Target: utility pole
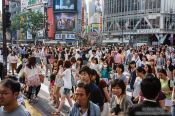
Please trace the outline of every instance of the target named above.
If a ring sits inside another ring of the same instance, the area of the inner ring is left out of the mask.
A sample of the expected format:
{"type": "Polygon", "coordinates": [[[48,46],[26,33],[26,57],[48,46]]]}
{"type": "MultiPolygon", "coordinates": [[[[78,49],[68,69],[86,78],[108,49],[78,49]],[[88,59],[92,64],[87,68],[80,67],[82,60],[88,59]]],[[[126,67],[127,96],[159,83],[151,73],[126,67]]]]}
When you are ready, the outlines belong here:
{"type": "Polygon", "coordinates": [[[4,79],[7,74],[7,46],[6,41],[7,43],[6,38],[6,22],[7,24],[6,19],[6,11],[7,9],[5,4],[5,0],[2,0],[2,23],[3,25],[2,26],[3,30],[2,28],[3,32],[3,75],[2,79],[4,79]]]}

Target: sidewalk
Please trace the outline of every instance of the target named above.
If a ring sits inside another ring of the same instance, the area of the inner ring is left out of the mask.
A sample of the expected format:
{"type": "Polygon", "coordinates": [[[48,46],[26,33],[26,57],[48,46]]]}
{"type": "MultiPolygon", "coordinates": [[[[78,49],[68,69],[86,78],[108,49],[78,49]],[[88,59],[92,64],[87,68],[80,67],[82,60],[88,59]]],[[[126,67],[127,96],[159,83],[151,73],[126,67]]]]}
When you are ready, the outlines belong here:
{"type": "Polygon", "coordinates": [[[42,114],[35,108],[31,105],[29,103],[26,99],[25,101],[26,108],[31,114],[31,116],[42,116],[42,114]]]}

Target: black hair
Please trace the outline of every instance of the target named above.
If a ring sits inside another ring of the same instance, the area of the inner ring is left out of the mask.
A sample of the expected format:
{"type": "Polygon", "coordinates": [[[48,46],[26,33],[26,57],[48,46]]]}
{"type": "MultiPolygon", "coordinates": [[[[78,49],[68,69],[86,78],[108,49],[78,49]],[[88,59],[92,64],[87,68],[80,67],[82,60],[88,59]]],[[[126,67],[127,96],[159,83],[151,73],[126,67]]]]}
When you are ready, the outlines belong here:
{"type": "Polygon", "coordinates": [[[97,58],[93,58],[93,61],[94,59],[97,65],[98,63],[98,59],[97,58]]]}
{"type": "Polygon", "coordinates": [[[92,76],[96,76],[96,80],[95,80],[97,85],[99,85],[100,79],[100,77],[96,70],[92,69],[91,70],[91,74],[92,76]]]}
{"type": "Polygon", "coordinates": [[[84,82],[81,81],[77,83],[77,87],[85,89],[85,91],[87,95],[90,94],[90,86],[89,85],[84,83],[84,82]]]}
{"type": "Polygon", "coordinates": [[[0,82],[0,86],[1,85],[5,87],[10,89],[13,93],[18,92],[20,92],[21,88],[20,83],[12,79],[8,78],[5,79],[0,82]]]}
{"type": "Polygon", "coordinates": [[[76,63],[76,59],[77,58],[73,57],[69,60],[73,63],[76,63]]]}
{"type": "Polygon", "coordinates": [[[144,55],[143,54],[142,59],[145,58],[147,62],[148,60],[148,59],[146,55],[144,55]]]}
{"type": "Polygon", "coordinates": [[[137,70],[139,72],[145,74],[146,73],[143,67],[138,67],[137,70]]]}
{"type": "Polygon", "coordinates": [[[122,69],[122,74],[124,71],[124,65],[122,64],[117,64],[116,68],[118,68],[122,69]]]}
{"type": "Polygon", "coordinates": [[[160,92],[161,88],[161,85],[160,80],[152,75],[153,76],[150,75],[148,76],[146,76],[141,83],[141,90],[144,97],[148,99],[152,99],[152,100],[156,98],[157,97],[159,92],[160,92]]]}
{"type": "Polygon", "coordinates": [[[167,76],[167,73],[165,69],[162,68],[158,70],[158,72],[163,74],[167,76]]]}
{"type": "Polygon", "coordinates": [[[123,80],[119,79],[116,79],[112,81],[111,86],[113,88],[117,86],[121,88],[122,90],[122,94],[125,94],[126,90],[126,86],[123,80]]]}
{"type": "Polygon", "coordinates": [[[77,61],[80,61],[80,69],[82,67],[83,63],[83,59],[81,58],[77,58],[77,61]]]}
{"type": "Polygon", "coordinates": [[[5,77],[13,80],[15,81],[18,81],[18,78],[14,75],[8,75],[5,77]]]}
{"type": "Polygon", "coordinates": [[[134,61],[132,61],[129,63],[128,70],[131,71],[131,65],[134,64],[135,64],[136,67],[136,62],[134,61]]]}
{"type": "Polygon", "coordinates": [[[30,57],[28,60],[28,62],[26,66],[31,69],[33,68],[31,67],[36,67],[36,57],[30,57]]]}
{"type": "Polygon", "coordinates": [[[122,52],[122,50],[120,48],[118,52],[120,55],[122,52]]]}
{"type": "Polygon", "coordinates": [[[68,60],[67,59],[64,63],[64,68],[71,68],[71,62],[68,60]]]}
{"type": "Polygon", "coordinates": [[[87,66],[86,66],[82,67],[82,69],[78,72],[80,73],[85,72],[89,74],[90,76],[91,74],[91,69],[87,66]]]}
{"type": "Polygon", "coordinates": [[[148,72],[146,73],[153,73],[152,69],[150,64],[146,64],[146,65],[148,68],[148,72]]]}

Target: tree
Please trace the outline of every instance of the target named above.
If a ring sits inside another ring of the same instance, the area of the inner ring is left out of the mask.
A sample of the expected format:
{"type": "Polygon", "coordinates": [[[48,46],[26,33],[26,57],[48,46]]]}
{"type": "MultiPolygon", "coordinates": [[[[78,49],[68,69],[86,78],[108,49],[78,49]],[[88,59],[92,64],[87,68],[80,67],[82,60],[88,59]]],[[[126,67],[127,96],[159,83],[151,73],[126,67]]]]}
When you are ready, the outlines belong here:
{"type": "Polygon", "coordinates": [[[26,13],[28,14],[24,16],[27,16],[24,18],[28,19],[24,21],[25,28],[27,25],[27,27],[29,31],[32,35],[32,37],[35,41],[36,37],[36,36],[39,30],[42,30],[44,27],[44,18],[45,18],[43,14],[40,12],[38,12],[30,11],[26,13]]]}
{"type": "Polygon", "coordinates": [[[16,16],[12,17],[11,22],[11,30],[15,31],[20,29],[20,15],[14,15],[16,16]]]}
{"type": "Polygon", "coordinates": [[[20,14],[13,17],[12,20],[11,29],[14,30],[19,30],[21,28],[25,31],[29,31],[32,35],[32,37],[35,41],[37,33],[37,32],[42,29],[44,28],[44,18],[45,18],[43,14],[41,12],[27,11],[29,12],[25,12],[20,14]]]}

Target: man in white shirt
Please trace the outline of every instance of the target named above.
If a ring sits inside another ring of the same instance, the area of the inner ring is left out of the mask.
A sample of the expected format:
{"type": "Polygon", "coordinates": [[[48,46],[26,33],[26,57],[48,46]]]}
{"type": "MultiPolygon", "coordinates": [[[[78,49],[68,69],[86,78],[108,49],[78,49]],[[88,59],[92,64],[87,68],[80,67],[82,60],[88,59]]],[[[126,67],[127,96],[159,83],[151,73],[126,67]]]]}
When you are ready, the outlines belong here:
{"type": "Polygon", "coordinates": [[[92,50],[92,54],[90,56],[89,61],[93,60],[91,59],[93,58],[97,58],[99,62],[100,59],[98,55],[96,54],[96,50],[92,50]]]}
{"type": "Polygon", "coordinates": [[[138,53],[135,53],[132,59],[132,61],[135,61],[136,63],[136,67],[140,67],[142,64],[139,56],[138,53]]]}

